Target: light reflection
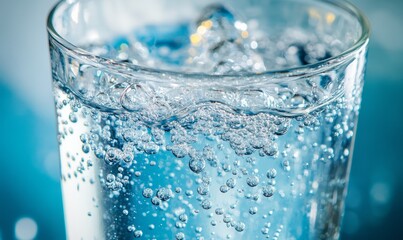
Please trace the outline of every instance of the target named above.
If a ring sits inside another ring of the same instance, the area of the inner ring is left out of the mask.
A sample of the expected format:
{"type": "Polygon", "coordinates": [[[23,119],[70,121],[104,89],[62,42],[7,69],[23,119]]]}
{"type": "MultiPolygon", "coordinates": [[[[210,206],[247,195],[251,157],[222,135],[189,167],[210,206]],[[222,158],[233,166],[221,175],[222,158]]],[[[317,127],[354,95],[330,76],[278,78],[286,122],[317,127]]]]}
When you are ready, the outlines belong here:
{"type": "Polygon", "coordinates": [[[71,13],[71,18],[74,23],[78,24],[79,20],[79,19],[80,3],[75,4],[72,8],[71,13]]]}
{"type": "Polygon", "coordinates": [[[21,240],[31,240],[36,238],[38,228],[36,223],[33,219],[26,217],[18,220],[15,225],[15,235],[16,239],[21,240]]]}
{"type": "Polygon", "coordinates": [[[375,183],[371,188],[370,193],[372,200],[373,200],[377,203],[382,204],[386,204],[390,201],[391,195],[390,187],[389,184],[382,182],[378,183],[375,183]]]}
{"type": "Polygon", "coordinates": [[[328,12],[326,15],[326,22],[330,25],[335,21],[336,17],[337,16],[333,13],[332,12],[328,12]]]}

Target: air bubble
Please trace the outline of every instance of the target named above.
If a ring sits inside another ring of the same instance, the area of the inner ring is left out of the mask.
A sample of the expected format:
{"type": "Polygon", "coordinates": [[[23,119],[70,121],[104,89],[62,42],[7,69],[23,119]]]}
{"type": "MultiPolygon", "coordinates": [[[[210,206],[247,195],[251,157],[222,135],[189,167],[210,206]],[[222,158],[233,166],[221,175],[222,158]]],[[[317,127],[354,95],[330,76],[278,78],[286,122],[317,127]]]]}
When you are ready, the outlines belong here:
{"type": "Polygon", "coordinates": [[[198,174],[199,173],[203,171],[205,167],[206,164],[204,160],[202,159],[191,159],[189,162],[189,166],[190,168],[193,172],[198,174]]]}
{"type": "Polygon", "coordinates": [[[268,170],[266,176],[267,174],[267,178],[272,179],[276,177],[277,176],[277,172],[276,169],[272,168],[273,169],[268,170]]]}
{"type": "Polygon", "coordinates": [[[202,185],[197,188],[197,192],[201,195],[207,195],[209,191],[209,187],[207,186],[202,185]]]}
{"type": "Polygon", "coordinates": [[[167,188],[160,188],[159,190],[158,188],[156,195],[159,199],[163,201],[168,201],[172,196],[173,198],[173,194],[171,190],[172,189],[167,188]]]}
{"type": "Polygon", "coordinates": [[[232,178],[230,178],[226,181],[226,185],[230,188],[234,188],[236,185],[236,180],[232,178]]]}
{"type": "Polygon", "coordinates": [[[70,113],[69,115],[69,119],[72,123],[76,123],[77,121],[77,117],[74,113],[70,113]]]}
{"type": "Polygon", "coordinates": [[[161,203],[161,201],[158,197],[154,196],[151,200],[152,204],[156,206],[160,205],[161,203]]]}
{"type": "Polygon", "coordinates": [[[177,240],[184,240],[185,238],[185,234],[181,232],[180,232],[175,235],[176,239],[177,240]]]}
{"type": "Polygon", "coordinates": [[[180,215],[179,216],[179,220],[185,223],[188,221],[188,216],[186,214],[182,214],[180,215]]]}
{"type": "Polygon", "coordinates": [[[142,237],[143,233],[141,230],[136,230],[134,233],[134,237],[137,238],[138,238],[142,237]]]}
{"type": "Polygon", "coordinates": [[[247,178],[247,182],[248,186],[252,187],[256,187],[259,183],[259,178],[256,176],[252,176],[247,178]]]}
{"type": "Polygon", "coordinates": [[[252,215],[255,215],[257,213],[258,209],[257,207],[252,207],[249,209],[249,213],[252,215]]]}
{"type": "Polygon", "coordinates": [[[203,209],[207,210],[211,208],[212,206],[212,205],[211,201],[210,201],[206,199],[207,200],[202,201],[201,205],[203,209]]]}
{"type": "Polygon", "coordinates": [[[110,165],[113,165],[117,163],[122,159],[123,153],[122,151],[116,148],[110,148],[107,152],[105,156],[105,162],[110,165]]]}
{"type": "Polygon", "coordinates": [[[263,187],[262,191],[264,196],[267,197],[272,197],[274,195],[275,189],[273,186],[266,186],[264,187],[263,187]]]}
{"type": "Polygon", "coordinates": [[[217,208],[215,211],[216,214],[219,215],[223,215],[224,214],[224,210],[221,208],[217,208]]]}
{"type": "Polygon", "coordinates": [[[228,192],[229,188],[227,185],[224,185],[220,186],[220,190],[223,194],[224,193],[228,192]]]}
{"type": "Polygon", "coordinates": [[[142,191],[144,192],[142,193],[145,198],[149,198],[152,197],[153,193],[153,190],[150,188],[146,188],[142,191]]]}
{"type": "Polygon", "coordinates": [[[236,224],[235,229],[236,231],[241,232],[245,230],[245,224],[242,222],[240,222],[236,224]]]}

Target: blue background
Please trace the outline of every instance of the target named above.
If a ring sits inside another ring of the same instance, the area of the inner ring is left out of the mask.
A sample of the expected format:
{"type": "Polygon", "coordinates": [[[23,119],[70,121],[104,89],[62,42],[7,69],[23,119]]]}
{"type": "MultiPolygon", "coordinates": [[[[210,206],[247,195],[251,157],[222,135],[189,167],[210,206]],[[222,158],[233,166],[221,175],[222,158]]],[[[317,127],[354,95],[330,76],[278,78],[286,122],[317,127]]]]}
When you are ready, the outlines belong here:
{"type": "MultiPolygon", "coordinates": [[[[22,218],[30,218],[35,222],[38,230],[35,239],[61,239],[65,238],[57,152],[55,119],[51,89],[51,80],[45,21],[48,11],[56,1],[52,0],[31,1],[27,0],[0,0],[0,193],[0,240],[16,239],[16,222],[22,218]]],[[[367,73],[355,150],[348,198],[341,239],[397,239],[401,232],[401,221],[403,213],[403,76],[403,14],[403,1],[353,0],[369,16],[373,30],[371,39],[367,73]]]]}

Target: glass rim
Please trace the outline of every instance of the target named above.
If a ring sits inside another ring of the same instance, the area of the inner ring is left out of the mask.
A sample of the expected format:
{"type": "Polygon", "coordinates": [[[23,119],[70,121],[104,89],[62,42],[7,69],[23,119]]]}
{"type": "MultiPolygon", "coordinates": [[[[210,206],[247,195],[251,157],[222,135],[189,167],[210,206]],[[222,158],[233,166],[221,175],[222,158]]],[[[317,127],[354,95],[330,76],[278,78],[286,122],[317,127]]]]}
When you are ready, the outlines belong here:
{"type": "Polygon", "coordinates": [[[198,72],[191,72],[168,70],[157,68],[138,65],[131,63],[123,63],[110,58],[103,57],[89,52],[75,45],[64,38],[57,32],[53,25],[53,18],[59,7],[63,4],[72,4],[63,0],[59,0],[52,8],[49,13],[47,19],[47,31],[50,37],[54,40],[65,50],[75,55],[78,59],[85,59],[96,66],[102,66],[110,69],[112,65],[121,74],[130,75],[129,69],[146,74],[164,74],[168,76],[179,76],[189,78],[213,78],[218,79],[222,78],[245,77],[270,77],[275,78],[285,76],[289,77],[300,76],[307,74],[312,74],[312,70],[317,70],[326,69],[344,62],[357,52],[362,46],[366,45],[369,40],[370,32],[370,27],[369,20],[361,10],[347,0],[312,0],[312,2],[320,2],[324,3],[328,6],[332,6],[350,14],[358,21],[362,30],[361,34],[357,41],[340,54],[314,63],[294,67],[270,70],[259,73],[243,72],[227,74],[213,74],[198,72]]]}

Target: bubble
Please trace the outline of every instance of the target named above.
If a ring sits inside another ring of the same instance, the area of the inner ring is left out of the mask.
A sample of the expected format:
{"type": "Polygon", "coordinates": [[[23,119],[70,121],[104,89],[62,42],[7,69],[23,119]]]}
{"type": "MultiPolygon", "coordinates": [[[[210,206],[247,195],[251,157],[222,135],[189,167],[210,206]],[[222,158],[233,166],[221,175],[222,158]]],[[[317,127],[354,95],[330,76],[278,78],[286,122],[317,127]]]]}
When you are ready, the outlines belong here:
{"type": "Polygon", "coordinates": [[[85,143],[82,147],[83,154],[84,153],[86,154],[89,153],[90,149],[90,146],[86,144],[85,143]]]}
{"type": "Polygon", "coordinates": [[[190,168],[193,172],[198,174],[199,173],[203,171],[205,167],[206,163],[205,164],[205,160],[201,159],[191,159],[189,162],[189,166],[190,168]]]}
{"type": "Polygon", "coordinates": [[[116,177],[115,179],[115,175],[111,174],[108,174],[106,179],[107,181],[107,182],[111,183],[115,181],[116,177]]]}
{"type": "Polygon", "coordinates": [[[136,230],[134,233],[134,237],[137,238],[138,238],[142,237],[143,233],[141,230],[136,230]]]}
{"type": "Polygon", "coordinates": [[[207,186],[202,185],[197,188],[197,192],[201,195],[207,195],[209,191],[209,187],[207,186]]]}
{"type": "Polygon", "coordinates": [[[179,220],[186,223],[188,220],[188,216],[186,214],[182,214],[180,215],[179,216],[179,220]]]}
{"type": "Polygon", "coordinates": [[[232,217],[230,215],[226,214],[224,214],[223,218],[223,222],[226,223],[230,223],[232,221],[232,217]]]}
{"type": "Polygon", "coordinates": [[[222,167],[225,172],[227,172],[231,171],[231,165],[227,164],[223,164],[223,166],[222,167]]]}
{"type": "Polygon", "coordinates": [[[267,235],[269,232],[269,228],[265,227],[261,229],[262,234],[267,235]]]}
{"type": "Polygon", "coordinates": [[[158,197],[154,196],[151,200],[152,204],[156,206],[160,205],[161,203],[161,201],[158,197]]]}
{"type": "Polygon", "coordinates": [[[248,186],[252,187],[256,187],[259,183],[259,178],[256,176],[251,176],[247,178],[247,182],[248,186]]]}
{"type": "Polygon", "coordinates": [[[113,165],[117,163],[122,159],[123,153],[120,149],[114,148],[110,148],[106,153],[104,158],[106,163],[110,165],[113,165]]]}
{"type": "Polygon", "coordinates": [[[245,224],[242,222],[240,222],[235,225],[235,230],[239,232],[241,232],[245,230],[245,224]]]}
{"type": "Polygon", "coordinates": [[[271,143],[265,146],[264,145],[263,152],[268,156],[272,156],[276,155],[278,151],[278,147],[276,143],[272,142],[271,143]]]}
{"type": "Polygon", "coordinates": [[[69,119],[72,123],[76,123],[77,122],[77,118],[76,114],[72,113],[69,114],[69,119]]]}
{"type": "Polygon", "coordinates": [[[196,227],[195,232],[197,233],[201,233],[202,231],[202,227],[196,227]]]}
{"type": "Polygon", "coordinates": [[[221,208],[217,208],[215,211],[216,214],[219,215],[223,215],[224,214],[224,210],[221,208]]]}
{"type": "Polygon", "coordinates": [[[210,222],[212,226],[216,226],[217,225],[217,221],[213,220],[210,222]]]}
{"type": "Polygon", "coordinates": [[[264,186],[262,190],[264,196],[267,197],[272,197],[274,195],[275,189],[273,186],[264,186]]]}
{"type": "Polygon", "coordinates": [[[172,196],[173,198],[173,194],[171,190],[172,189],[167,188],[161,188],[157,190],[156,195],[159,199],[163,201],[168,201],[172,196]]]}
{"type": "Polygon", "coordinates": [[[290,163],[288,160],[284,160],[282,163],[283,170],[289,172],[291,170],[290,163]]]}
{"type": "Polygon", "coordinates": [[[205,8],[196,23],[197,25],[195,33],[190,36],[192,47],[190,51],[193,57],[190,61],[192,68],[201,69],[198,71],[211,72],[217,74],[244,71],[260,72],[265,70],[264,62],[261,57],[250,48],[247,29],[247,25],[238,19],[226,8],[220,4],[212,4],[205,8]]]}
{"type": "Polygon", "coordinates": [[[125,215],[128,215],[129,214],[128,210],[125,209],[121,212],[125,215]]]}
{"type": "Polygon", "coordinates": [[[255,215],[257,213],[258,209],[257,207],[251,207],[250,209],[249,207],[249,212],[251,215],[255,215]]]}
{"type": "Polygon", "coordinates": [[[88,139],[88,135],[86,134],[81,134],[80,137],[81,142],[83,143],[87,143],[89,138],[88,139]]]}
{"type": "Polygon", "coordinates": [[[212,205],[211,201],[210,201],[206,199],[207,200],[203,200],[201,204],[202,208],[206,210],[210,209],[212,206],[212,205]]]}
{"type": "Polygon", "coordinates": [[[232,178],[230,178],[226,181],[226,185],[230,188],[234,188],[236,185],[236,180],[232,178]]]}
{"type": "Polygon", "coordinates": [[[132,232],[136,230],[136,227],[133,225],[129,225],[127,230],[130,232],[132,232]]]}
{"type": "Polygon", "coordinates": [[[277,176],[277,172],[276,169],[272,168],[273,169],[268,170],[266,176],[268,177],[266,178],[272,179],[276,177],[277,176]]]}
{"type": "Polygon", "coordinates": [[[180,232],[175,235],[176,239],[177,240],[184,240],[185,238],[185,234],[181,232],[180,232]]]}
{"type": "Polygon", "coordinates": [[[152,197],[153,193],[153,190],[150,188],[146,188],[142,191],[144,192],[142,193],[145,198],[149,198],[152,197]]]}
{"type": "Polygon", "coordinates": [[[220,186],[220,190],[223,194],[224,193],[228,192],[229,188],[227,185],[224,185],[220,186]]]}
{"type": "Polygon", "coordinates": [[[186,190],[185,193],[188,197],[192,197],[193,195],[193,191],[191,190],[186,190]]]}

